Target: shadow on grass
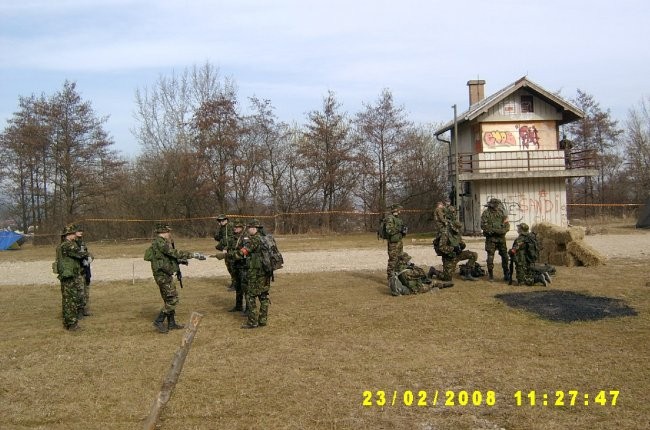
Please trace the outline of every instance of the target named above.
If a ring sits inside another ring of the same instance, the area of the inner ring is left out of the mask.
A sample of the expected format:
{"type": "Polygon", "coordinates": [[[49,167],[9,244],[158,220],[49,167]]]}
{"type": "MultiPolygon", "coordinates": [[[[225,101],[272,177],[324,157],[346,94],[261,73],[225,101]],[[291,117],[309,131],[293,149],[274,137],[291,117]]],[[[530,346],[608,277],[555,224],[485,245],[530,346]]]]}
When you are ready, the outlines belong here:
{"type": "Polygon", "coordinates": [[[511,307],[535,313],[542,318],[551,321],[569,323],[576,321],[593,321],[608,318],[628,316],[638,316],[637,312],[622,300],[605,297],[592,296],[568,291],[551,290],[549,291],[541,291],[510,293],[494,295],[497,299],[502,301],[511,307]]]}

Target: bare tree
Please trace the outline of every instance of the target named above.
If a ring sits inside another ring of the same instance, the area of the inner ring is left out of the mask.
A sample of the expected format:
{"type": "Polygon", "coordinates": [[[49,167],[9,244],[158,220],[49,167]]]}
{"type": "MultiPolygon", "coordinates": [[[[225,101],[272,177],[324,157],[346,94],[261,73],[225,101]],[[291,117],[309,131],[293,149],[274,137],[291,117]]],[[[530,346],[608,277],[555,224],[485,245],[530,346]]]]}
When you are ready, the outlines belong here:
{"type": "Polygon", "coordinates": [[[632,192],[631,198],[636,202],[641,202],[650,197],[650,97],[645,97],[634,107],[629,110],[628,116],[626,122],[625,138],[626,142],[627,175],[632,192]]]}
{"type": "Polygon", "coordinates": [[[377,202],[376,210],[385,210],[388,198],[399,199],[400,195],[399,171],[403,153],[401,153],[405,144],[407,132],[410,126],[403,108],[395,106],[392,94],[388,89],[384,89],[375,105],[364,104],[365,110],[357,114],[355,122],[357,127],[357,136],[366,152],[372,159],[372,165],[367,161],[363,164],[368,168],[373,169],[364,171],[367,192],[374,193],[377,197],[371,196],[364,199],[369,202],[377,202]]]}

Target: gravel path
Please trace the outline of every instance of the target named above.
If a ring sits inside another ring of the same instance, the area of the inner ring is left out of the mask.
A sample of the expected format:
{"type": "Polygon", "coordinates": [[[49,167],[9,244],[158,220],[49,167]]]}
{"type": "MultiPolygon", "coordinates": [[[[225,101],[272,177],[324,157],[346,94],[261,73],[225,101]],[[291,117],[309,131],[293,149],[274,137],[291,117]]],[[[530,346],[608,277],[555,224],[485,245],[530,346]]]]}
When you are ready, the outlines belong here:
{"type": "MultiPolygon", "coordinates": [[[[385,249],[349,249],[342,251],[284,252],[285,266],[279,273],[293,273],[362,270],[372,271],[385,269],[387,258],[385,249]]],[[[585,237],[586,241],[608,258],[650,259],[650,231],[638,231],[633,234],[623,235],[595,235],[585,237]]],[[[0,262],[0,285],[13,285],[58,284],[56,276],[50,272],[52,259],[48,261],[14,262],[0,262]]],[[[97,259],[92,263],[93,280],[98,281],[148,279],[152,277],[149,263],[139,258],[115,258],[113,259],[97,259]]],[[[215,259],[203,261],[190,260],[190,264],[182,268],[184,277],[209,277],[228,276],[223,262],[215,259]]],[[[419,265],[441,265],[441,259],[435,255],[432,247],[405,241],[405,250],[413,257],[413,261],[419,265]]],[[[478,252],[480,263],[485,264],[485,252],[481,238],[466,238],[469,249],[478,252]]]]}

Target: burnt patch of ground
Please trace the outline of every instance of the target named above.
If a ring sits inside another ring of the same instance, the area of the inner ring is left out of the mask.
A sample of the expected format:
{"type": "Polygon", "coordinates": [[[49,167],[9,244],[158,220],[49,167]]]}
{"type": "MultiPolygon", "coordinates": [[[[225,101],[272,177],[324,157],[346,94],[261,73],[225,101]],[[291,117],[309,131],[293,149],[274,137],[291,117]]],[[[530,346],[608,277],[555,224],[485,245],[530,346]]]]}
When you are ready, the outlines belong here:
{"type": "Polygon", "coordinates": [[[638,315],[637,311],[630,307],[622,300],[599,296],[592,296],[570,291],[550,290],[548,291],[538,291],[509,293],[494,295],[497,299],[516,309],[522,309],[536,314],[541,318],[551,321],[569,323],[579,321],[594,321],[602,319],[638,315]]]}

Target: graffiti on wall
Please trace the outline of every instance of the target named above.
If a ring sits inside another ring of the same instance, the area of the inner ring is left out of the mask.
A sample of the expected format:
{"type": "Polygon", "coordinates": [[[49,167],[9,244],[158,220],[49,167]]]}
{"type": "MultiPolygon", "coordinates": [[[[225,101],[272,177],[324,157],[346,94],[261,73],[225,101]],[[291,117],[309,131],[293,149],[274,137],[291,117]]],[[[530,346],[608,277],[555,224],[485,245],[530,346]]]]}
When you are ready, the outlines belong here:
{"type": "Polygon", "coordinates": [[[480,130],[477,130],[474,135],[476,145],[479,150],[486,151],[513,151],[518,150],[522,151],[533,150],[557,150],[557,135],[555,123],[552,121],[535,121],[524,123],[484,123],[480,125],[480,130]]]}
{"type": "Polygon", "coordinates": [[[549,193],[543,189],[539,189],[536,194],[530,194],[522,193],[503,196],[505,197],[488,196],[487,201],[494,197],[501,200],[507,214],[510,222],[515,225],[522,222],[535,223],[547,221],[557,224],[565,225],[567,216],[566,207],[562,202],[560,193],[549,193]]]}
{"type": "Polygon", "coordinates": [[[540,137],[537,128],[533,125],[521,125],[517,124],[515,127],[517,135],[511,131],[503,130],[495,130],[485,131],[483,134],[483,142],[488,148],[507,147],[513,148],[514,147],[521,150],[526,150],[539,149],[540,145],[540,137]]]}

